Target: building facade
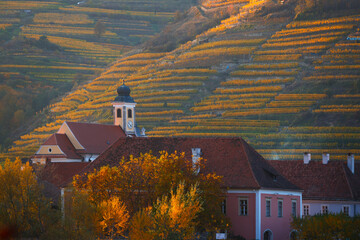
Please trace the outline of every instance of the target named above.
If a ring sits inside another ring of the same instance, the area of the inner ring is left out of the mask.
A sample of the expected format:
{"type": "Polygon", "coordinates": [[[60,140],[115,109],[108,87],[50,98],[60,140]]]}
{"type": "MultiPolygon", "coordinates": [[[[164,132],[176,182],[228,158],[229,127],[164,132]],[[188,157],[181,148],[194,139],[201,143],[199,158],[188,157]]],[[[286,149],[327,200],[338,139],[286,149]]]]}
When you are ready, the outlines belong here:
{"type": "Polygon", "coordinates": [[[320,214],[335,213],[344,213],[350,216],[360,215],[360,164],[355,162],[354,155],[351,153],[344,157],[344,161],[330,161],[330,154],[323,154],[322,161],[311,161],[311,157],[310,153],[305,153],[303,161],[296,161],[292,160],[284,161],[269,161],[272,166],[293,183],[304,190],[303,194],[302,213],[304,216],[320,214]]]}

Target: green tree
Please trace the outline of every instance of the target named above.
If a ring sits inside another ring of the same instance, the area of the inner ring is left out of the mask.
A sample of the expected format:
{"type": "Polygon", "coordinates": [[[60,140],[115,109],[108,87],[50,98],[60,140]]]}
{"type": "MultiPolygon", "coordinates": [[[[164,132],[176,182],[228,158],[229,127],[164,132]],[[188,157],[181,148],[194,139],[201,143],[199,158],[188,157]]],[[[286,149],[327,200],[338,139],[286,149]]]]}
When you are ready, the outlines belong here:
{"type": "Polygon", "coordinates": [[[94,27],[94,33],[97,37],[101,37],[106,31],[106,27],[105,24],[100,21],[97,21],[94,27]]]}
{"type": "Polygon", "coordinates": [[[295,217],[292,222],[292,228],[298,232],[297,239],[320,240],[343,239],[349,239],[353,240],[360,239],[360,216],[350,217],[342,213],[336,214],[331,213],[323,215],[319,214],[302,218],[295,217]]]}
{"type": "Polygon", "coordinates": [[[68,234],[68,238],[75,239],[95,239],[96,233],[99,228],[97,224],[100,219],[98,213],[97,208],[94,204],[89,201],[87,191],[74,191],[71,199],[72,203],[70,209],[69,206],[65,206],[65,210],[64,211],[65,215],[65,219],[66,231],[69,235],[68,234]]]}
{"type": "Polygon", "coordinates": [[[0,226],[8,227],[11,226],[16,229],[20,237],[40,237],[50,235],[49,231],[54,231],[53,225],[59,224],[60,220],[60,211],[51,208],[51,202],[42,195],[41,188],[36,177],[35,173],[29,163],[23,164],[17,159],[14,161],[6,160],[3,166],[0,166],[0,226]]]}

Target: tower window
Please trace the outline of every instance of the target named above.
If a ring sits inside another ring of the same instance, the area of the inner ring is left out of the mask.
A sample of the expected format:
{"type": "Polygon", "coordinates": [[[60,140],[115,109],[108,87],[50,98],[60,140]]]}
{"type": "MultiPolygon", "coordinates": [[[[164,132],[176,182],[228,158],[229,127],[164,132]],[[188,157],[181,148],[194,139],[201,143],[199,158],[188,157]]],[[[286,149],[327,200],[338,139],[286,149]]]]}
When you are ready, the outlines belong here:
{"type": "Polygon", "coordinates": [[[117,118],[121,118],[122,117],[121,110],[122,109],[117,109],[117,118]]]}
{"type": "Polygon", "coordinates": [[[130,109],[128,109],[128,118],[132,118],[132,110],[130,109]]]}

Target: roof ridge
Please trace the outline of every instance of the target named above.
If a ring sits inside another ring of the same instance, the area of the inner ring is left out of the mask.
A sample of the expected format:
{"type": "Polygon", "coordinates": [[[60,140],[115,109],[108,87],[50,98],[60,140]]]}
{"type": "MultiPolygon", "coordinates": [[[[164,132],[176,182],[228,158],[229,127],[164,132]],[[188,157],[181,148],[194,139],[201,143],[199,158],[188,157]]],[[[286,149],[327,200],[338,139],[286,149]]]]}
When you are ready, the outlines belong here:
{"type": "MultiPolygon", "coordinates": [[[[81,143],[76,135],[69,125],[68,123],[72,123],[70,122],[64,122],[64,125],[65,123],[69,131],[74,138],[80,146],[82,149],[80,150],[86,150],[86,148],[81,143]]],[[[72,142],[70,138],[67,136],[69,139],[71,143],[72,143],[76,150],[78,150],[72,142]]],[[[66,136],[66,133],[65,134],[66,136]]]]}
{"type": "Polygon", "coordinates": [[[82,122],[76,122],[68,121],[64,121],[65,124],[65,122],[68,123],[73,124],[84,125],[82,124],[93,125],[106,126],[113,127],[118,127],[118,126],[111,124],[96,123],[82,122]]]}
{"type": "MultiPolygon", "coordinates": [[[[343,172],[345,175],[345,177],[347,185],[349,188],[352,199],[355,199],[354,192],[353,194],[353,189],[350,183],[348,174],[347,173],[345,168],[345,164],[342,162],[340,162],[342,167],[343,172]]],[[[346,166],[347,168],[347,165],[346,166]]]]}
{"type": "Polygon", "coordinates": [[[248,149],[245,149],[244,145],[245,141],[242,138],[238,137],[240,138],[236,138],[236,141],[239,145],[240,143],[240,146],[246,154],[245,153],[246,159],[246,164],[250,167],[251,171],[251,176],[252,174],[253,178],[260,189],[261,187],[261,186],[259,182],[254,173],[254,171],[252,167],[252,164],[250,162],[248,153],[248,149]]]}
{"type": "Polygon", "coordinates": [[[59,146],[58,135],[62,134],[60,135],[65,135],[67,134],[55,133],[54,136],[56,145],[58,145],[60,149],[61,150],[60,146],[59,146]]]}

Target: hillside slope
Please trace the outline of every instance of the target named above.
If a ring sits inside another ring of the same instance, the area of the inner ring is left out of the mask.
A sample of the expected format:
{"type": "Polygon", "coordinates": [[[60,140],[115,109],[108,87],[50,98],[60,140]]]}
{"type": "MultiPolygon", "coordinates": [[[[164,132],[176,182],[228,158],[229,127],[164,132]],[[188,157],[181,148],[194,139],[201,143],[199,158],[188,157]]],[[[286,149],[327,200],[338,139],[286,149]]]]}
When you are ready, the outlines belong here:
{"type": "MultiPolygon", "coordinates": [[[[4,157],[30,156],[49,135],[58,129],[64,120],[91,122],[112,123],[111,101],[116,94],[116,89],[123,79],[132,91],[132,95],[137,103],[137,125],[146,127],[148,136],[241,136],[251,144],[267,159],[301,159],[303,152],[311,152],[313,160],[321,158],[321,153],[326,152],[330,153],[330,159],[345,159],[348,152],[360,154],[360,71],[360,43],[351,39],[359,35],[360,15],[347,11],[338,12],[336,16],[324,19],[295,21],[292,3],[282,5],[267,1],[258,1],[247,4],[239,4],[237,12],[214,27],[205,31],[194,39],[169,52],[161,53],[138,53],[120,59],[90,83],[74,91],[48,109],[48,123],[21,137],[4,157]]],[[[220,1],[205,1],[200,9],[223,8],[220,1]]]]}
{"type": "Polygon", "coordinates": [[[134,1],[121,0],[117,1],[83,1],[55,0],[53,1],[0,1],[0,8],[0,151],[8,146],[11,141],[18,132],[13,132],[17,127],[25,125],[26,120],[30,118],[46,106],[54,99],[75,88],[80,84],[95,78],[108,64],[116,60],[125,52],[142,43],[161,31],[169,22],[173,21],[175,12],[188,9],[192,5],[192,0],[184,0],[180,3],[176,0],[144,0],[141,5],[134,1]]]}

